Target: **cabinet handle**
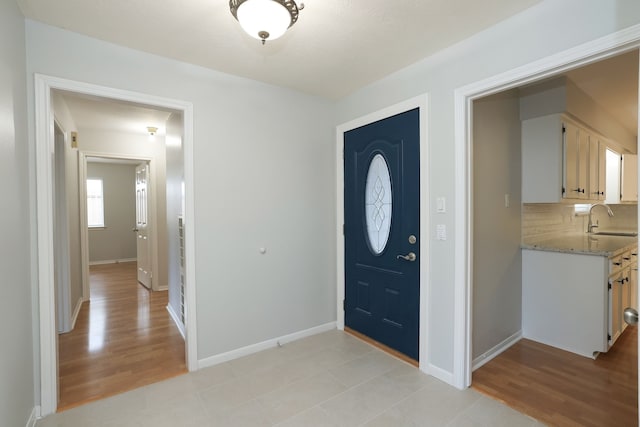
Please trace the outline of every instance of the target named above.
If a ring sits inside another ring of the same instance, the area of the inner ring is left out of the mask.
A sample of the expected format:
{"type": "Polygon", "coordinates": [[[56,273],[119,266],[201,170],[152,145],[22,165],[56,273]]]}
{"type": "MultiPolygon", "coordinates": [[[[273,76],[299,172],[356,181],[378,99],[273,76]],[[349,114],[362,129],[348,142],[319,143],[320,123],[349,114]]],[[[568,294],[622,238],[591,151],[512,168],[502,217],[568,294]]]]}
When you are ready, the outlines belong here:
{"type": "Polygon", "coordinates": [[[572,191],[580,193],[583,193],[584,195],[585,190],[583,189],[578,188],[572,191]]]}
{"type": "Polygon", "coordinates": [[[623,257],[623,259],[628,261],[629,260],[632,258],[628,257],[623,257]]]}
{"type": "Polygon", "coordinates": [[[619,283],[621,284],[624,284],[627,279],[628,278],[622,278],[615,281],[619,283]]]}
{"type": "Polygon", "coordinates": [[[621,262],[613,262],[614,265],[619,266],[621,265],[621,262]]]}
{"type": "Polygon", "coordinates": [[[637,256],[637,253],[631,253],[632,256],[637,256]]]}

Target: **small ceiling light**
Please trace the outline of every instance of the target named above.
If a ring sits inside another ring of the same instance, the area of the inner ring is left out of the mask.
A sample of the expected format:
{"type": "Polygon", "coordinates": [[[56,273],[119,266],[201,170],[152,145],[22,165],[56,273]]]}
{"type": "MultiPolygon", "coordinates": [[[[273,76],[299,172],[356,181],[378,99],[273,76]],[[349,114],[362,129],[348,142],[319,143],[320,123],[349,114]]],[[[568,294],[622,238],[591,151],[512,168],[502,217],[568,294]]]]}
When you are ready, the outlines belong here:
{"type": "Polygon", "coordinates": [[[305,6],[301,3],[299,7],[294,0],[229,0],[229,6],[232,14],[238,21],[243,29],[251,36],[262,41],[263,45],[267,40],[275,40],[281,36],[297,21],[299,13],[305,6]]]}
{"type": "Polygon", "coordinates": [[[147,130],[150,136],[155,136],[156,133],[158,129],[157,127],[149,126],[148,125],[147,130]]]}

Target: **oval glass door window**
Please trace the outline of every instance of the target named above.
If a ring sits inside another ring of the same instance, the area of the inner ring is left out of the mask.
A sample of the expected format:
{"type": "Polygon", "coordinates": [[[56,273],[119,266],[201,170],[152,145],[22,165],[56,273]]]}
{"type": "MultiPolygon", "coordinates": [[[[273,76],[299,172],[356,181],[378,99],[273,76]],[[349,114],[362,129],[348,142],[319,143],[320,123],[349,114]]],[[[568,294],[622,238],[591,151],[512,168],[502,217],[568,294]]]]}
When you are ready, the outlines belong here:
{"type": "Polygon", "coordinates": [[[381,254],[385,249],[389,236],[391,228],[392,210],[392,196],[391,179],[388,165],[382,154],[376,154],[373,158],[368,169],[365,187],[365,222],[369,246],[372,252],[376,255],[381,254]]]}

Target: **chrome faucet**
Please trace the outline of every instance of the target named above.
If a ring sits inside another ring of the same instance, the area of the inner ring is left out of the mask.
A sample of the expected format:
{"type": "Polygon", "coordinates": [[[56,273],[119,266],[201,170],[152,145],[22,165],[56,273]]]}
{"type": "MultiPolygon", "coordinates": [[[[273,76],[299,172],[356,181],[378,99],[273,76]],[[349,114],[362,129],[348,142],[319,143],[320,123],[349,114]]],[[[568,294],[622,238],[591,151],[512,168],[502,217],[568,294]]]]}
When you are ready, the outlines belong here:
{"type": "Polygon", "coordinates": [[[592,233],[594,228],[598,228],[598,224],[593,224],[592,219],[592,211],[594,207],[599,206],[603,206],[607,209],[607,213],[609,217],[613,217],[614,216],[613,212],[609,206],[607,204],[603,203],[596,203],[591,206],[589,210],[588,227],[587,231],[588,233],[592,233]]]}

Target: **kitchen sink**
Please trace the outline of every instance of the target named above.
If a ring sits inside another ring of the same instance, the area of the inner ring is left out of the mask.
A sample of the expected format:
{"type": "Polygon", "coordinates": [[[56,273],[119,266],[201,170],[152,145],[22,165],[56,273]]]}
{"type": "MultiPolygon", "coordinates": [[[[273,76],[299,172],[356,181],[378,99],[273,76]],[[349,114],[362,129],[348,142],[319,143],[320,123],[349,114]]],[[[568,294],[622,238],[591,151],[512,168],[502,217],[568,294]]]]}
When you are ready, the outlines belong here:
{"type": "Polygon", "coordinates": [[[595,235],[616,236],[631,237],[635,237],[639,234],[637,232],[633,232],[629,231],[630,232],[620,231],[597,231],[599,232],[594,232],[591,234],[595,235]]]}

